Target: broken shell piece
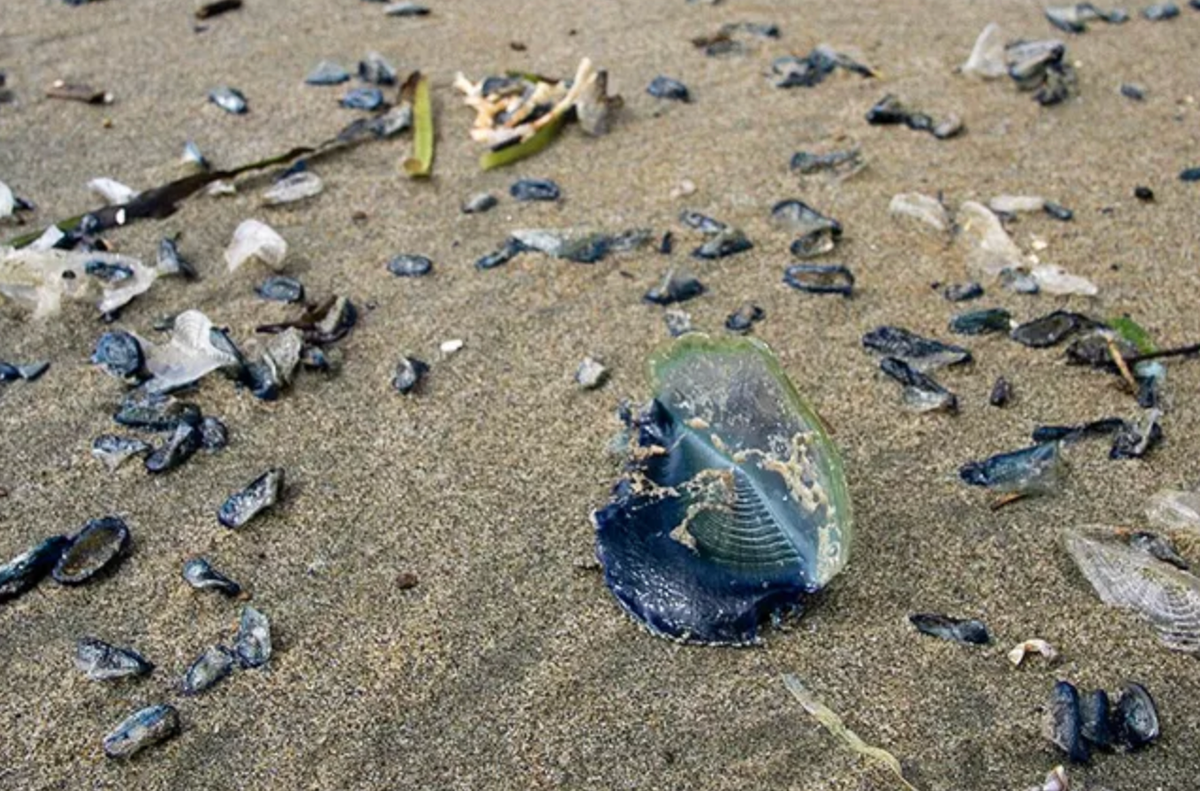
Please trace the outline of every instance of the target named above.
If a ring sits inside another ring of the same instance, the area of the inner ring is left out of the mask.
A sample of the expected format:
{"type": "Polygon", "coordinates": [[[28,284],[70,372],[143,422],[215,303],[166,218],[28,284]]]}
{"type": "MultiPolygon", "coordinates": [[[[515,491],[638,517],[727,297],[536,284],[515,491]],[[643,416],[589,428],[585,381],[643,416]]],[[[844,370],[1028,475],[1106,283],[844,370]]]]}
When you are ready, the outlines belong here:
{"type": "Polygon", "coordinates": [[[131,202],[140,193],[125,185],[110,178],[100,177],[90,180],[87,184],[88,189],[104,200],[107,206],[119,206],[131,202]]]}
{"type": "Polygon", "coordinates": [[[173,706],[162,704],[142,709],[125,719],[110,733],[103,739],[103,748],[106,755],[111,758],[129,758],[144,748],[164,741],[178,734],[180,730],[179,713],[173,706]]]}
{"type": "Polygon", "coordinates": [[[263,193],[263,204],[269,206],[275,206],[295,202],[318,195],[323,191],[323,182],[316,174],[308,170],[304,170],[287,176],[279,180],[270,188],[263,193]]]}
{"type": "Polygon", "coordinates": [[[1042,786],[1031,787],[1026,791],[1069,791],[1070,787],[1070,783],[1065,767],[1058,765],[1048,773],[1042,786]]]}
{"type": "Polygon", "coordinates": [[[466,343],[460,339],[451,339],[441,343],[439,349],[444,356],[449,356],[457,352],[463,348],[466,343]]]}
{"type": "Polygon", "coordinates": [[[1003,270],[1019,268],[1024,264],[1022,253],[1012,240],[994,212],[979,203],[968,201],[959,206],[957,218],[961,231],[960,237],[966,246],[966,266],[974,276],[993,278],[999,275],[1003,270]]]}
{"type": "Polygon", "coordinates": [[[1200,608],[1200,578],[1161,561],[1150,554],[1127,544],[1116,531],[1107,528],[1092,526],[1065,532],[1062,539],[1069,554],[1102,601],[1109,606],[1135,611],[1155,628],[1160,641],[1169,649],[1189,653],[1200,652],[1200,624],[1194,615],[1200,608]]]}
{"type": "Polygon", "coordinates": [[[892,199],[889,205],[889,213],[895,218],[911,218],[928,227],[940,232],[946,232],[949,227],[949,219],[944,205],[938,199],[919,193],[912,192],[896,194],[892,199]]]}
{"type": "Polygon", "coordinates": [[[968,58],[961,68],[961,74],[982,79],[994,79],[1004,76],[1007,71],[1005,59],[1005,37],[999,25],[995,23],[989,23],[980,33],[968,58]]]}
{"type": "Polygon", "coordinates": [[[224,253],[229,272],[235,271],[248,260],[257,259],[276,271],[280,270],[288,249],[286,241],[268,225],[255,219],[250,219],[242,222],[235,230],[231,243],[224,253]]]}
{"type": "Polygon", "coordinates": [[[993,198],[988,202],[988,208],[998,214],[1010,214],[1042,212],[1046,203],[1044,198],[1037,196],[1025,196],[1001,195],[993,198]]]}
{"type": "Polygon", "coordinates": [[[241,528],[263,511],[276,504],[281,494],[284,481],[284,470],[280,468],[271,468],[248,485],[245,489],[230,496],[218,511],[218,521],[224,526],[230,529],[241,528]]]}
{"type": "Polygon", "coordinates": [[[2,182],[0,182],[0,220],[12,216],[16,207],[16,199],[10,188],[2,182]]]}
{"type": "Polygon", "coordinates": [[[690,315],[685,311],[675,308],[669,308],[663,312],[664,322],[671,337],[676,338],[693,331],[690,315]]]}
{"type": "Polygon", "coordinates": [[[1146,515],[1151,525],[1164,530],[1178,530],[1200,535],[1200,492],[1171,489],[1163,489],[1152,495],[1146,506],[1146,515]]]}
{"type": "Polygon", "coordinates": [[[1099,291],[1097,286],[1091,281],[1083,277],[1071,274],[1060,266],[1054,265],[1043,265],[1032,268],[1030,275],[1037,283],[1040,291],[1054,295],[1070,295],[1093,296],[1097,295],[1099,291]]]}
{"type": "Polygon", "coordinates": [[[1008,659],[1016,666],[1020,666],[1028,654],[1033,653],[1041,654],[1048,661],[1053,662],[1058,656],[1057,651],[1045,640],[1034,638],[1020,643],[1007,653],[1008,659]]]}

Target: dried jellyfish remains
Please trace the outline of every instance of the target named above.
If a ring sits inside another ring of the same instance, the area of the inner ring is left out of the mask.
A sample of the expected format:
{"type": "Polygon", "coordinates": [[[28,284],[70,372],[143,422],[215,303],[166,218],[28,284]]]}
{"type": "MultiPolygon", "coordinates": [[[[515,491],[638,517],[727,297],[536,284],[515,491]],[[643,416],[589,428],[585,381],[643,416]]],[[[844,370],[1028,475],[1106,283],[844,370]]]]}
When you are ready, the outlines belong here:
{"type": "Polygon", "coordinates": [[[757,643],[759,623],[798,611],[804,596],[822,588],[847,564],[852,536],[851,506],[839,454],[815,412],[795,390],[768,346],[749,337],[716,338],[689,333],[649,358],[648,368],[653,398],[638,415],[626,414],[630,437],[627,469],[613,489],[611,502],[593,513],[598,555],[607,584],[625,610],[652,633],[686,642],[722,645],[757,643]]]}

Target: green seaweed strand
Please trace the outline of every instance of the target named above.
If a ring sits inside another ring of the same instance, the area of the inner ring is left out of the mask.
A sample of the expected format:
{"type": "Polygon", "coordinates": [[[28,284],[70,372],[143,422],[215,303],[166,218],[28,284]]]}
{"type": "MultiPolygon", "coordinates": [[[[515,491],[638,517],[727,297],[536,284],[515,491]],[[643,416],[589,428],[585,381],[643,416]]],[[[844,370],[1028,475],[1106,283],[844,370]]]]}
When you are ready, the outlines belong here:
{"type": "Polygon", "coordinates": [[[413,178],[427,178],[431,175],[434,156],[434,124],[428,77],[421,76],[418,71],[409,81],[412,91],[414,142],[414,156],[405,160],[403,166],[408,175],[413,178]]]}

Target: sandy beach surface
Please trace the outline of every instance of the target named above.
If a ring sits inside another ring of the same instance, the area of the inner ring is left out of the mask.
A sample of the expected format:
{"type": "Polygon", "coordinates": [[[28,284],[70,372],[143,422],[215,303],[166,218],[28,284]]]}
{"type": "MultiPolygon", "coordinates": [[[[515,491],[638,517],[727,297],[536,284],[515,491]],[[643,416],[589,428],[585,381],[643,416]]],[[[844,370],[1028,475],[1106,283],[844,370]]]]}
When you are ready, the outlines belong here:
{"type": "Polygon", "coordinates": [[[994,286],[977,306],[1007,306],[1021,321],[1064,307],[1104,318],[1130,313],[1164,346],[1200,340],[1196,225],[1200,188],[1176,177],[1199,160],[1194,54],[1200,42],[1200,11],[1163,23],[1096,24],[1067,43],[1080,80],[1076,99],[1044,109],[1005,80],[983,84],[955,73],[984,24],[997,21],[1012,39],[1056,36],[1035,2],[745,2],[708,6],[673,0],[431,2],[430,17],[399,20],[360,0],[251,1],[193,33],[192,1],[108,0],[79,8],[39,0],[7,3],[0,17],[0,66],[17,101],[0,106],[0,178],[39,207],[21,231],[95,207],[85,181],[104,174],[141,190],[179,176],[178,154],[189,138],[222,167],[330,137],[357,115],[336,105],[343,90],[301,84],[321,58],[352,67],[369,49],[431,75],[439,136],[434,179],[415,183],[398,170],[411,139],[367,144],[314,164],[327,187],[316,200],[269,210],[258,205],[270,174],[241,180],[236,197],[190,199],[176,215],[109,233],[121,251],[152,262],[158,239],[176,232],[201,281],[164,280],[126,309],[116,325],[153,338],[158,317],[196,307],[254,350],[254,327],[297,314],[253,294],[265,268],[227,272],[221,254],[236,224],[251,216],[270,222],[291,244],[286,268],[315,298],[345,293],[362,309],[337,377],[306,374],[273,404],[212,375],[188,398],[229,424],[231,446],[160,477],[132,463],[111,474],[88,454],[126,388],[87,363],[102,326],[92,306],[75,302],[46,322],[0,304],[0,359],[52,361],[45,377],[0,392],[0,556],[110,512],[128,520],[135,546],[113,576],[75,589],[48,582],[0,609],[0,782],[5,788],[892,789],[896,779],[836,743],[786,692],[779,675],[794,672],[867,741],[899,756],[911,783],[924,791],[1026,789],[1063,758],[1041,734],[1042,713],[1055,679],[1116,691],[1126,678],[1144,683],[1158,700],[1163,738],[1141,753],[1102,755],[1071,772],[1078,788],[1183,791],[1200,783],[1200,668],[1193,657],[1165,651],[1138,618],[1103,606],[1056,540],[1062,528],[1091,523],[1141,525],[1148,494],[1200,482],[1197,362],[1170,364],[1163,444],[1143,461],[1109,461],[1105,442],[1073,446],[1062,494],[989,511],[989,494],[957,481],[961,463],[1025,445],[1034,425],[1138,414],[1111,378],[995,336],[969,339],[975,364],[939,375],[963,403],[958,416],[910,414],[860,345],[862,333],[886,323],[941,337],[957,309],[929,285],[967,280],[961,248],[890,219],[887,202],[898,191],[942,192],[949,206],[1002,194],[1041,194],[1075,210],[1072,223],[1031,214],[1010,226],[1017,245],[1098,283],[1099,298],[1021,297],[994,286]],[[623,614],[595,569],[590,511],[603,503],[619,469],[607,450],[620,398],[647,399],[643,359],[668,338],[661,312],[641,295],[701,239],[676,220],[689,207],[743,228],[757,245],[742,256],[691,264],[710,292],[686,304],[696,329],[721,334],[724,316],[748,299],[768,314],[755,329],[828,422],[844,454],[859,529],[851,563],[800,620],[751,649],[687,647],[648,635],[623,614]],[[518,69],[567,76],[585,55],[606,69],[626,105],[610,135],[591,140],[572,127],[547,152],[506,169],[482,173],[453,78],[518,69]],[[276,655],[193,699],[178,694],[178,677],[206,646],[233,638],[239,604],[185,586],[179,567],[197,553],[246,586],[273,623],[276,655]],[[798,196],[842,222],[846,236],[830,260],[850,266],[859,281],[853,299],[802,294],[781,283],[791,236],[769,225],[771,205],[798,196]],[[471,265],[518,227],[675,230],[678,248],[670,259],[648,248],[586,266],[529,254],[490,272],[471,265]],[[883,73],[875,80],[839,73],[814,89],[776,90],[766,78],[772,58],[825,44],[855,52],[883,73]],[[127,763],[104,758],[100,738],[134,709],[161,701],[179,706],[184,733],[127,763]],[[90,683],[72,665],[74,641],[86,634],[135,648],[158,665],[149,680],[90,683]],[[214,512],[225,498],[271,465],[287,468],[287,496],[279,508],[237,533],[218,526],[214,512]],[[968,132],[956,140],[865,124],[864,112],[887,91],[936,116],[960,113],[968,132]],[[732,21],[778,22],[783,34],[738,57],[707,58],[688,41],[732,21]],[[964,646],[916,634],[906,617],[917,610],[984,619],[995,638],[989,647],[964,646]],[[870,166],[844,183],[789,172],[793,152],[860,146],[870,166]],[[116,103],[98,107],[43,98],[58,78],[112,90],[116,103]],[[517,204],[506,192],[517,177],[554,178],[564,191],[558,204],[517,204]],[[1058,647],[1062,662],[1013,668],[1004,655],[1014,643],[1036,635],[1058,647]],[[403,398],[388,385],[401,353],[432,365],[424,392],[403,398]],[[571,377],[587,354],[603,356],[613,375],[604,389],[583,393],[571,377]],[[664,104],[644,92],[658,73],[687,82],[695,102],[664,104]],[[238,118],[206,102],[207,91],[224,83],[243,90],[252,109],[238,118]],[[429,255],[432,277],[395,279],[384,266],[397,253],[429,255]],[[484,189],[502,198],[488,214],[460,214],[462,199],[484,189]],[[986,404],[997,375],[1014,383],[1015,400],[1004,410],[986,404]],[[1122,81],[1147,87],[1143,103],[1119,95],[1122,81]],[[685,178],[699,187],[686,201],[668,195],[685,178]],[[465,348],[444,358],[438,344],[457,337],[465,348]],[[1135,185],[1152,187],[1156,203],[1135,201],[1135,185]]]}

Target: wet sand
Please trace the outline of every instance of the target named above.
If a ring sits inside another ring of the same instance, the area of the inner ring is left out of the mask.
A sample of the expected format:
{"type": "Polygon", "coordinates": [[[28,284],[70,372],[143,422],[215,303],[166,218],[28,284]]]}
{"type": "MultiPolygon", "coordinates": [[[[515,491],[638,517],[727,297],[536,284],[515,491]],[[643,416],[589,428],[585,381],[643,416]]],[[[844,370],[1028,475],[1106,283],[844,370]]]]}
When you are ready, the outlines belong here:
{"type": "Polygon", "coordinates": [[[42,380],[5,387],[0,405],[0,555],[112,511],[131,524],[135,550],[110,579],[72,590],[48,582],[0,611],[0,779],[7,788],[896,788],[895,780],[842,749],[789,697],[778,676],[794,672],[869,742],[897,754],[918,789],[1015,789],[1032,785],[1062,759],[1041,735],[1041,708],[1056,677],[1115,691],[1126,678],[1143,682],[1159,700],[1163,739],[1139,755],[1105,755],[1072,775],[1087,788],[1184,790],[1200,776],[1200,678],[1194,658],[1168,653],[1136,618],[1104,608],[1055,541],[1061,528],[1093,522],[1139,524],[1145,497],[1158,488],[1200,482],[1197,363],[1170,365],[1165,442],[1145,461],[1109,462],[1104,443],[1074,447],[1063,494],[989,511],[987,494],[956,481],[962,462],[1024,445],[1034,424],[1134,415],[1133,403],[1102,374],[1066,367],[1058,350],[1034,351],[1000,338],[971,339],[975,365],[939,377],[963,402],[958,417],[910,415],[858,343],[863,332],[886,322],[941,336],[955,307],[929,285],[966,280],[961,251],[888,218],[888,199],[899,191],[943,192],[951,205],[1004,193],[1038,193],[1075,209],[1074,222],[1027,216],[1011,227],[1020,247],[1045,239],[1043,258],[1096,281],[1100,298],[1019,297],[993,287],[978,306],[1006,306],[1021,320],[1063,307],[1108,317],[1130,312],[1165,346],[1200,339],[1195,223],[1200,188],[1176,180],[1180,169],[1200,163],[1191,58],[1200,40],[1200,12],[1165,23],[1098,24],[1067,42],[1080,79],[1080,97],[1045,110],[1005,81],[978,83],[954,74],[984,23],[998,21],[1012,38],[1055,36],[1035,3],[728,3],[713,8],[672,1],[435,3],[428,19],[384,19],[374,3],[253,0],[194,34],[187,4],[112,0],[77,9],[47,0],[6,6],[0,26],[0,64],[19,103],[0,106],[0,179],[38,204],[37,223],[91,208],[84,182],[102,174],[143,189],[174,177],[182,144],[192,138],[221,167],[328,137],[356,115],[335,105],[342,89],[303,87],[302,78],[323,57],[350,67],[369,49],[432,75],[440,138],[434,179],[416,184],[399,173],[409,140],[366,145],[314,165],[327,187],[317,200],[275,210],[257,206],[264,177],[243,182],[238,197],[190,200],[174,218],[134,224],[111,235],[123,251],[152,261],[158,238],[183,230],[182,249],[204,275],[198,284],[164,281],[125,310],[118,326],[151,336],[157,317],[196,307],[246,341],[256,326],[293,314],[252,294],[265,269],[227,273],[220,254],[241,219],[264,218],[291,243],[287,268],[315,297],[344,292],[363,308],[337,378],[304,375],[280,401],[266,404],[212,376],[193,399],[230,426],[230,448],[157,478],[132,464],[111,475],[88,454],[124,389],[86,362],[102,326],[83,303],[44,323],[0,305],[0,359],[53,361],[42,380]],[[859,534],[851,564],[795,626],[748,650],[685,647],[647,635],[622,613],[594,570],[589,510],[603,503],[617,470],[606,451],[620,397],[647,398],[641,361],[666,335],[661,312],[640,296],[700,239],[675,221],[684,206],[743,227],[757,245],[750,253],[695,266],[710,293],[685,305],[697,329],[715,332],[744,299],[767,310],[756,331],[827,420],[845,454],[859,534]],[[606,68],[627,106],[610,136],[588,140],[573,127],[543,155],[497,172],[481,173],[452,78],[516,68],[566,76],[584,55],[606,68]],[[183,560],[200,552],[248,588],[274,624],[277,653],[263,671],[242,673],[189,700],[176,693],[180,673],[210,643],[232,640],[238,605],[190,590],[178,577],[183,560]],[[516,227],[674,228],[679,247],[670,260],[648,250],[585,267],[529,254],[493,272],[471,266],[516,227]],[[847,233],[833,258],[856,273],[854,299],[801,295],[780,282],[790,236],[768,226],[770,205],[797,196],[841,221],[847,233]],[[777,91],[763,76],[773,57],[825,43],[859,52],[884,78],[838,75],[812,90],[777,91]],[[164,700],[180,707],[185,733],[127,764],[104,759],[99,739],[134,708],[164,700]],[[73,641],[86,634],[136,648],[159,666],[150,680],[109,685],[86,681],[71,665],[73,641]],[[286,504],[236,534],[216,524],[220,501],[271,465],[288,469],[286,504]],[[959,112],[969,131],[956,141],[864,123],[862,114],[887,91],[934,115],[959,112]],[[784,35],[743,57],[705,59],[688,40],[740,20],[778,22],[784,35]],[[851,181],[799,180],[786,167],[792,152],[861,145],[870,167],[851,181]],[[968,648],[917,635],[905,617],[918,609],[985,619],[996,641],[968,648]],[[56,78],[87,81],[117,94],[109,108],[46,100],[41,93],[56,78]],[[433,364],[425,392],[405,399],[388,388],[393,366],[403,352],[433,364]],[[516,205],[506,190],[520,176],[555,178],[565,193],[559,204],[516,205]],[[1004,652],[1033,635],[1050,640],[1064,661],[1013,669],[1004,652]],[[586,354],[603,355],[613,376],[600,392],[579,392],[571,374],[586,354]],[[661,72],[690,85],[693,105],[661,105],[643,90],[661,72]],[[433,277],[397,280],[383,265],[400,251],[431,256],[433,277]],[[236,118],[205,102],[207,90],[223,83],[244,90],[252,111],[236,118]],[[486,215],[460,215],[459,202],[480,189],[502,197],[486,215]],[[1002,411],[985,403],[999,374],[1013,381],[1016,400],[1002,411]],[[1149,88],[1142,104],[1118,95],[1127,80],[1149,88]],[[700,189],[682,203],[668,194],[685,177],[700,189]],[[465,349],[442,360],[438,343],[461,337],[465,349]],[[1157,192],[1154,205],[1132,199],[1139,183],[1157,192]],[[421,579],[411,591],[395,585],[405,571],[421,579]]]}

